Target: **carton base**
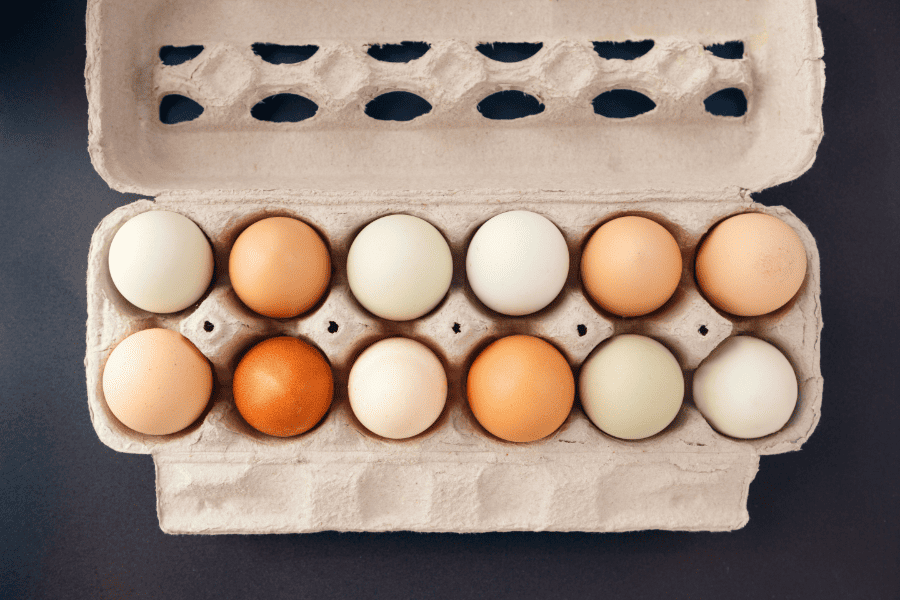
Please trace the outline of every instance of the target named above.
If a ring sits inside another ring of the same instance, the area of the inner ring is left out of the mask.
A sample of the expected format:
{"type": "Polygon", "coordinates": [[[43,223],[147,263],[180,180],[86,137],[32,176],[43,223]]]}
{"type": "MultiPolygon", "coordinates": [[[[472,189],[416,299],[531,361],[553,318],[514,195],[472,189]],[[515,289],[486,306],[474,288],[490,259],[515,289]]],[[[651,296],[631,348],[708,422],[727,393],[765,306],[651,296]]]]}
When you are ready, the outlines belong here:
{"type": "Polygon", "coordinates": [[[420,462],[381,458],[375,462],[363,454],[322,452],[295,462],[235,462],[235,457],[216,453],[155,455],[158,513],[161,530],[173,534],[301,533],[323,531],[418,531],[423,532],[552,531],[608,532],[653,529],[705,531],[725,531],[742,528],[748,522],[747,501],[750,483],[758,470],[759,457],[754,452],[720,453],[714,455],[645,453],[617,453],[600,457],[584,453],[521,459],[471,453],[420,462]]]}

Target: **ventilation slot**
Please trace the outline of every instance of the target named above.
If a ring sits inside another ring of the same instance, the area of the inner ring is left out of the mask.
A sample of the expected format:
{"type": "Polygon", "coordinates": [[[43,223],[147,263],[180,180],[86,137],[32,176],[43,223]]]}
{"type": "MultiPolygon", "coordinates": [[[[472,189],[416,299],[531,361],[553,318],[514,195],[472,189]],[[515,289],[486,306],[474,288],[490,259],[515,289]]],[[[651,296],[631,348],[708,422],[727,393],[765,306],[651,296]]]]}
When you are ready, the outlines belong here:
{"type": "Polygon", "coordinates": [[[165,95],[161,101],[159,109],[159,118],[162,123],[169,125],[195,120],[205,111],[201,105],[187,97],[175,94],[165,95]]]}
{"type": "Polygon", "coordinates": [[[295,64],[309,59],[318,51],[319,47],[315,45],[282,45],[266,43],[254,43],[252,47],[253,52],[263,60],[269,63],[278,65],[283,64],[295,64]]]}
{"type": "Polygon", "coordinates": [[[163,64],[169,66],[179,65],[187,62],[195,58],[200,55],[204,48],[202,45],[192,45],[188,46],[163,46],[159,52],[159,57],[163,64]]]}
{"type": "Polygon", "coordinates": [[[631,90],[618,89],[606,92],[596,97],[592,102],[595,113],[608,118],[622,119],[635,117],[653,110],[656,106],[655,102],[644,94],[631,90]]]}
{"type": "Polygon", "coordinates": [[[421,97],[409,92],[396,91],[383,94],[370,101],[365,108],[365,114],[374,119],[386,121],[410,121],[431,111],[432,105],[421,97]]]}
{"type": "Polygon", "coordinates": [[[748,105],[747,98],[742,90],[735,88],[727,88],[713,94],[706,99],[704,103],[707,112],[717,116],[730,117],[740,117],[747,113],[748,105]]]}
{"type": "Polygon", "coordinates": [[[265,98],[254,106],[251,110],[251,116],[256,119],[262,121],[281,123],[290,122],[299,122],[311,118],[316,114],[318,107],[316,103],[309,99],[295,94],[284,93],[265,98]]]}
{"type": "Polygon", "coordinates": [[[419,42],[406,41],[398,44],[379,44],[371,45],[366,52],[373,58],[379,61],[394,63],[406,63],[420,58],[427,53],[430,48],[430,44],[423,42],[419,42]]]}
{"type": "Polygon", "coordinates": [[[605,41],[593,43],[594,49],[601,58],[608,59],[633,60],[645,55],[654,47],[655,43],[653,40],[644,40],[642,41],[629,41],[619,42],[605,41]]]}
{"type": "Polygon", "coordinates": [[[705,49],[717,57],[732,60],[738,60],[743,58],[744,54],[744,45],[742,41],[732,41],[721,44],[717,44],[705,46],[705,49]]]}
{"type": "Polygon", "coordinates": [[[543,43],[518,43],[497,42],[493,43],[483,43],[476,46],[477,50],[489,59],[500,62],[511,63],[527,60],[539,52],[543,48],[543,43]]]}
{"type": "Polygon", "coordinates": [[[535,97],[520,91],[508,90],[495,93],[484,98],[477,106],[477,110],[486,118],[496,120],[505,120],[518,119],[542,113],[545,109],[544,105],[535,97]]]}

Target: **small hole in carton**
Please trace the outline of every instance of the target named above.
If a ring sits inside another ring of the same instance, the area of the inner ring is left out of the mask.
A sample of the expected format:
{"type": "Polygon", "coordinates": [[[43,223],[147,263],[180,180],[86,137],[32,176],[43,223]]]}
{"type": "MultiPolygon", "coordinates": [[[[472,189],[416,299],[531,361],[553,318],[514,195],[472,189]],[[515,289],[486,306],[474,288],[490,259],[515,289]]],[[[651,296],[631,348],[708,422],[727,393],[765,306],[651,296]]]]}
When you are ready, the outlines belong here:
{"type": "Polygon", "coordinates": [[[637,91],[622,89],[617,89],[605,92],[596,97],[592,102],[595,113],[605,117],[619,119],[632,118],[651,111],[656,107],[656,103],[645,95],[637,91]]]}
{"type": "Polygon", "coordinates": [[[283,45],[267,43],[254,43],[252,47],[253,52],[266,62],[277,65],[286,64],[294,64],[308,60],[318,51],[319,47],[315,45],[283,45]]]}
{"type": "Polygon", "coordinates": [[[701,325],[698,330],[698,332],[701,336],[705,336],[708,335],[709,331],[707,327],[705,325],[701,325]]]}
{"type": "Polygon", "coordinates": [[[648,53],[654,47],[655,43],[653,40],[645,40],[641,41],[625,41],[621,42],[603,41],[597,41],[593,43],[594,49],[600,57],[605,59],[634,60],[648,53]]]}
{"type": "Polygon", "coordinates": [[[583,324],[578,324],[577,329],[579,337],[584,337],[587,333],[587,327],[583,324]]]}
{"type": "Polygon", "coordinates": [[[500,62],[511,63],[527,60],[539,52],[543,48],[543,43],[524,43],[495,42],[477,44],[476,49],[482,54],[492,60],[500,62]]]}
{"type": "Polygon", "coordinates": [[[374,44],[369,47],[367,51],[368,55],[379,61],[394,63],[406,63],[420,58],[426,54],[430,48],[430,44],[422,42],[405,41],[397,44],[374,44]]]}
{"type": "Polygon", "coordinates": [[[747,99],[743,91],[737,88],[727,88],[710,95],[704,102],[706,111],[716,116],[733,117],[740,117],[747,113],[748,105],[747,99]]]}
{"type": "Polygon", "coordinates": [[[251,116],[260,121],[277,122],[299,122],[313,117],[318,109],[318,105],[310,99],[294,94],[284,93],[267,97],[255,105],[251,110],[251,116]]]}
{"type": "Polygon", "coordinates": [[[203,326],[204,331],[208,332],[212,332],[214,329],[214,325],[213,323],[209,321],[205,321],[204,325],[203,326]]]}
{"type": "Polygon", "coordinates": [[[461,325],[457,322],[455,322],[452,327],[452,331],[456,334],[459,334],[461,331],[461,325]]]}
{"type": "Polygon", "coordinates": [[[744,45],[742,41],[732,41],[724,43],[705,46],[705,50],[720,58],[732,60],[738,60],[743,58],[744,54],[744,45]]]}
{"type": "Polygon", "coordinates": [[[169,94],[162,98],[159,109],[159,117],[161,122],[165,124],[170,125],[194,120],[201,116],[204,111],[203,107],[198,103],[191,99],[177,94],[169,94]]]}
{"type": "Polygon", "coordinates": [[[194,59],[202,53],[204,46],[200,45],[178,46],[170,46],[162,46],[159,51],[159,57],[163,64],[167,66],[173,66],[182,64],[194,59]]]}
{"type": "Polygon", "coordinates": [[[327,330],[328,332],[333,334],[338,332],[339,328],[339,325],[334,321],[330,321],[327,330]]]}
{"type": "Polygon", "coordinates": [[[483,99],[477,106],[477,110],[486,118],[494,120],[507,120],[518,119],[542,113],[546,107],[535,97],[517,90],[507,90],[492,94],[483,99]]]}
{"type": "Polygon", "coordinates": [[[388,121],[410,121],[430,112],[432,108],[431,104],[423,98],[409,92],[401,91],[395,91],[383,94],[370,101],[365,108],[365,114],[374,119],[388,121]]]}

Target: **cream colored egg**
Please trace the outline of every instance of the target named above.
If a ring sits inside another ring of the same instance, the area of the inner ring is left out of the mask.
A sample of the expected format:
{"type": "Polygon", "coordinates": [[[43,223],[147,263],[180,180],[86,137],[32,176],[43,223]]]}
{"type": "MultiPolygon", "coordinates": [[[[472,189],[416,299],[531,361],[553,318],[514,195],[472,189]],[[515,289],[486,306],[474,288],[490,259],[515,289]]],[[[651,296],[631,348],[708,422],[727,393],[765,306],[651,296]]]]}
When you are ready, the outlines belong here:
{"type": "Polygon", "coordinates": [[[776,347],[762,340],[749,336],[736,336],[727,340],[714,350],[695,372],[693,382],[693,400],[700,412],[714,428],[723,434],[742,439],[753,439],[772,434],[783,428],[794,412],[798,396],[797,377],[789,361],[776,347]]]}
{"type": "Polygon", "coordinates": [[[579,392],[583,408],[592,422],[604,432],[615,437],[630,440],[647,438],[665,429],[675,418],[681,407],[684,394],[683,373],[676,359],[666,347],[651,338],[632,334],[618,335],[602,344],[588,357],[582,367],[579,379],[579,392]]]}
{"type": "Polygon", "coordinates": [[[195,223],[181,214],[168,211],[150,211],[136,215],[119,228],[111,243],[108,256],[109,271],[115,287],[127,301],[141,309],[156,313],[171,313],[185,309],[201,298],[211,282],[214,265],[213,253],[207,238],[195,223]]]}
{"type": "Polygon", "coordinates": [[[364,426],[375,434],[392,439],[405,439],[422,433],[434,423],[444,409],[448,387],[446,374],[442,363],[432,351],[424,345],[411,339],[396,337],[377,342],[365,350],[355,362],[350,372],[348,388],[351,407],[355,415],[364,426]]]}
{"type": "Polygon", "coordinates": [[[531,314],[549,305],[560,293],[567,278],[569,267],[569,254],[565,239],[559,229],[547,218],[529,211],[518,210],[504,213],[491,218],[478,229],[469,246],[466,258],[466,272],[469,284],[478,299],[491,309],[504,315],[519,316],[531,314]]]}
{"type": "Polygon", "coordinates": [[[347,259],[347,271],[349,286],[355,298],[369,311],[382,318],[397,321],[411,320],[423,316],[437,306],[449,290],[453,269],[452,257],[449,246],[440,232],[431,224],[417,217],[399,214],[383,217],[367,225],[352,242],[347,259]]]}

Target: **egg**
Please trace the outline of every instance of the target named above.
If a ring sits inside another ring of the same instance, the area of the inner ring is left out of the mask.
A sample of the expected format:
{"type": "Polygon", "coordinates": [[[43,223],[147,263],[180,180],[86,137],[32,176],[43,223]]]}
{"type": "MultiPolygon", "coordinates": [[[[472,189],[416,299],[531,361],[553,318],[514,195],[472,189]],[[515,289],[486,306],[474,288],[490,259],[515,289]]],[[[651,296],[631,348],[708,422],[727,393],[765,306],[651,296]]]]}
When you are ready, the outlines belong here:
{"type": "Polygon", "coordinates": [[[235,371],[232,385],[235,405],[245,421],[258,431],[272,436],[287,437],[304,433],[316,425],[326,414],[332,402],[333,390],[333,379],[331,367],[322,354],[313,346],[296,338],[285,336],[264,340],[249,350],[240,361],[235,371]]]}
{"type": "Polygon", "coordinates": [[[619,316],[630,317],[645,315],[661,307],[674,293],[680,280],[682,271],[682,260],[678,243],[666,228],[652,220],[638,216],[623,216],[605,223],[591,236],[583,251],[581,265],[581,273],[584,289],[600,307],[619,316]]]}
{"type": "Polygon", "coordinates": [[[414,340],[398,337],[379,341],[367,348],[356,360],[349,374],[348,392],[351,408],[362,425],[377,435],[392,439],[405,439],[422,433],[434,423],[444,409],[448,389],[446,373],[440,360],[428,347],[414,340]]]}
{"type": "Polygon", "coordinates": [[[731,217],[715,226],[702,243],[696,258],[696,276],[698,285],[705,296],[715,307],[734,315],[747,317],[767,314],[783,306],[797,294],[805,278],[807,259],[803,243],[793,229],[778,218],[760,213],[746,213],[731,217]]]}
{"type": "Polygon", "coordinates": [[[575,384],[571,368],[561,353],[549,343],[539,338],[525,335],[513,335],[495,341],[481,352],[472,364],[467,377],[467,395],[469,404],[476,419],[485,429],[497,437],[510,442],[530,442],[546,437],[558,429],[568,417],[574,402],[575,384]]]}
{"type": "Polygon", "coordinates": [[[349,286],[354,296],[364,308],[379,317],[395,321],[411,320],[423,316],[437,306],[449,290],[453,269],[451,250],[442,234],[430,223],[414,216],[398,214],[386,216],[369,223],[356,237],[352,243],[347,258],[347,271],[349,286]]]}
{"type": "Polygon", "coordinates": [[[331,263],[328,249],[316,231],[304,222],[286,217],[270,217],[252,224],[239,235],[232,248],[229,260],[229,274],[232,286],[240,300],[251,310],[265,316],[275,318],[293,318],[307,311],[315,305],[325,292],[330,280],[331,263]]]}
{"type": "Polygon", "coordinates": [[[113,349],[104,367],[102,378],[102,387],[107,406],[120,422],[131,429],[147,435],[165,435],[177,432],[189,426],[199,418],[209,402],[213,385],[213,376],[211,364],[190,341],[178,333],[167,329],[155,328],[140,331],[127,337],[113,349]]]}
{"type": "Polygon", "coordinates": [[[726,340],[711,353],[695,372],[693,382],[693,400],[698,409],[713,428],[726,435],[742,439],[752,439],[766,436],[781,430],[793,414],[798,398],[798,384],[796,375],[788,359],[774,346],[762,340],[749,336],[736,336],[726,340]]]}
{"type": "Polygon", "coordinates": [[[133,217],[120,227],[113,238],[109,249],[108,260],[109,271],[114,285],[126,300],[140,309],[156,313],[171,313],[185,309],[199,300],[211,283],[214,269],[213,253],[207,238],[194,222],[179,213],[158,210],[145,212],[133,217]]]}
{"type": "Polygon", "coordinates": [[[633,334],[617,335],[598,346],[583,364],[579,377],[579,389],[582,406],[590,420],[602,431],[614,437],[629,440],[643,439],[661,432],[674,420],[681,408],[684,395],[684,377],[678,361],[666,347],[652,338],[633,334]]]}
{"type": "Polygon", "coordinates": [[[560,293],[568,276],[569,254],[565,239],[557,227],[549,219],[529,211],[517,210],[500,214],[487,221],[478,229],[469,246],[466,258],[466,275],[473,292],[488,308],[505,315],[520,316],[531,314],[549,305],[560,293]]]}

